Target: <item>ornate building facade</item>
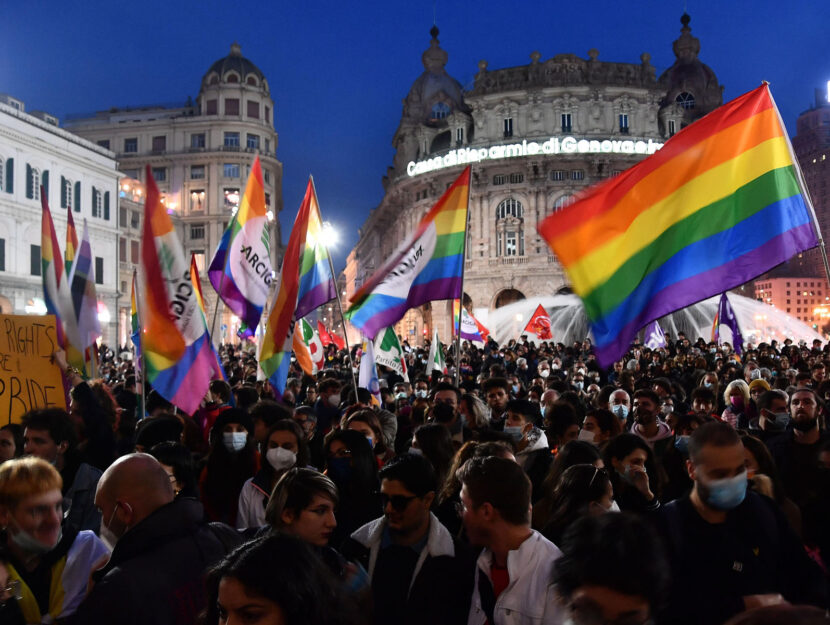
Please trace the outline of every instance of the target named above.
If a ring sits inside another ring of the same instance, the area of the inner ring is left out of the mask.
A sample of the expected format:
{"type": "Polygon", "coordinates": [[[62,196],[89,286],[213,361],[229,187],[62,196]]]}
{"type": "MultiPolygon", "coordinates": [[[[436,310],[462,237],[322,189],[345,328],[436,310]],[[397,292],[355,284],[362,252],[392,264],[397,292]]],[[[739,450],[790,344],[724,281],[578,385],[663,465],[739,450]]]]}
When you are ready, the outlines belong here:
{"type": "Polygon", "coordinates": [[[8,314],[45,314],[41,260],[41,186],[46,194],[61,250],[65,249],[68,210],[72,212],[78,238],[83,235],[83,221],[87,222],[96,280],[96,291],[103,342],[113,342],[116,335],[116,312],[121,294],[117,289],[116,252],[118,239],[117,218],[115,211],[119,174],[115,157],[110,151],[59,128],[57,116],[41,112],[25,113],[25,103],[11,96],[1,95],[0,100],[0,312],[8,314]]]}
{"type": "MultiPolygon", "coordinates": [[[[576,194],[585,187],[621,172],[655,151],[675,132],[722,104],[722,90],[713,71],[698,59],[699,41],[691,35],[688,15],[683,15],[681,35],[674,43],[675,64],[658,77],[647,53],[641,55],[639,64],[602,61],[597,50],[589,50],[587,59],[563,53],[546,60],[533,51],[529,65],[494,70],[481,60],[472,87],[467,91],[445,71],[448,55],[439,45],[437,28],[433,27],[431,44],[422,56],[424,68],[403,103],[403,116],[392,140],[397,153],[384,178],[385,196],[360,229],[360,239],[346,261],[346,291],[350,296],[414,230],[419,221],[468,163],[472,167],[464,282],[464,305],[485,324],[489,311],[519,299],[553,294],[567,285],[563,270],[535,229],[544,218],[572,202],[576,194]]],[[[419,339],[437,329],[442,340],[450,339],[451,302],[436,302],[409,312],[396,329],[403,338],[419,339]]]]}
{"type": "MultiPolygon", "coordinates": [[[[66,128],[115,153],[124,176],[120,190],[123,221],[119,249],[119,283],[126,296],[119,310],[123,329],[129,317],[129,291],[132,274],[138,263],[137,251],[140,241],[145,166],[149,165],[167,208],[179,232],[187,255],[194,254],[199,266],[210,324],[217,298],[204,273],[229,221],[238,208],[254,158],[260,156],[264,179],[266,202],[269,211],[272,266],[277,268],[281,238],[278,216],[282,206],[282,163],[277,159],[278,135],[273,125],[274,107],[267,79],[258,67],[242,55],[239,44],[233,43],[229,55],[216,61],[203,76],[197,98],[183,105],[109,109],[90,116],[75,116],[67,119],[66,128]]],[[[235,341],[239,320],[219,304],[220,320],[215,325],[214,340],[235,341]]]]}

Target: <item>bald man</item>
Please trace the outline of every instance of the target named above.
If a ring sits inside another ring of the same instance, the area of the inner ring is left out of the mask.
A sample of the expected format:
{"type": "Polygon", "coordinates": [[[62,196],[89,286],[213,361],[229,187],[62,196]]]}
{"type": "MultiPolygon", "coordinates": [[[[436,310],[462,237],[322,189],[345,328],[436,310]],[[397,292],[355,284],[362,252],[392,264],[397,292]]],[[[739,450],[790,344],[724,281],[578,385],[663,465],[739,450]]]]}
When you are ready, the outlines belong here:
{"type": "Polygon", "coordinates": [[[112,545],[113,551],[108,564],[92,576],[95,585],[69,623],[88,624],[106,623],[171,625],[192,624],[205,605],[202,577],[205,571],[241,542],[241,536],[233,529],[218,523],[205,523],[202,505],[197,499],[175,498],[169,476],[158,462],[148,454],[137,453],[121,457],[107,469],[99,480],[94,502],[102,514],[101,538],[112,545]]]}

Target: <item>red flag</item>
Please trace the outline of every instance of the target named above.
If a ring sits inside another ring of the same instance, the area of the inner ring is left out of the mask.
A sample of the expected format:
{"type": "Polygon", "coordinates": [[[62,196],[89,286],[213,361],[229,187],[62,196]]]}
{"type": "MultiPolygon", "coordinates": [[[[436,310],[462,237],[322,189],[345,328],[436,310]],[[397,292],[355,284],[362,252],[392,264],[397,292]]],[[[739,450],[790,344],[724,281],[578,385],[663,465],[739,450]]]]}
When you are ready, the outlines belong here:
{"type": "Polygon", "coordinates": [[[329,334],[322,322],[318,320],[317,323],[317,328],[320,339],[323,346],[326,347],[332,343],[332,338],[329,334]]]}
{"type": "Polygon", "coordinates": [[[472,319],[473,319],[482,338],[485,344],[487,343],[490,333],[488,329],[484,325],[480,323],[478,319],[471,315],[472,319]]]}
{"type": "Polygon", "coordinates": [[[339,350],[345,349],[345,340],[337,335],[336,333],[329,333],[329,336],[332,342],[336,345],[339,350]]]}
{"type": "Polygon", "coordinates": [[[538,306],[523,332],[535,334],[541,340],[552,340],[553,338],[551,331],[551,321],[541,304],[538,306]]]}

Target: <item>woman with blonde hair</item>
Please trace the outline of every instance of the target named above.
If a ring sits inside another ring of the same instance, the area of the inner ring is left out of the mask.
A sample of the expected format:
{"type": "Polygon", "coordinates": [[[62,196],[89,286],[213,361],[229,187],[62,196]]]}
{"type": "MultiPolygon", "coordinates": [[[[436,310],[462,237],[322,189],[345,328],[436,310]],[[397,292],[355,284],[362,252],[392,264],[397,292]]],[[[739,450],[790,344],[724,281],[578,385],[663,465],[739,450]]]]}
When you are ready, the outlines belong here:
{"type": "Polygon", "coordinates": [[[743,380],[738,379],[729,383],[723,393],[723,399],[726,407],[721,416],[721,420],[730,424],[733,428],[742,429],[747,429],[749,425],[750,414],[750,392],[748,384],[743,380]]]}

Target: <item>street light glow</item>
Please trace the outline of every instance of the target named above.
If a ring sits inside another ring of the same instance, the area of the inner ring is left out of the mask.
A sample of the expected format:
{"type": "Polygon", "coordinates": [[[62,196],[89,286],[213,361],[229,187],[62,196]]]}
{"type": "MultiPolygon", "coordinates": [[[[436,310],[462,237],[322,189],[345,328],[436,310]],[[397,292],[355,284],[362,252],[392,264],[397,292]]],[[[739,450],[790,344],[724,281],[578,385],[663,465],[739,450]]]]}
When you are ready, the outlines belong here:
{"type": "Polygon", "coordinates": [[[339,239],[339,235],[330,222],[323,222],[320,237],[320,239],[326,248],[329,249],[335,246],[339,239]]]}

